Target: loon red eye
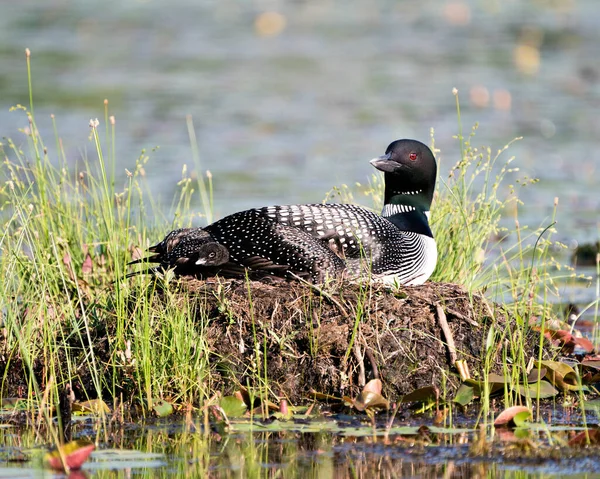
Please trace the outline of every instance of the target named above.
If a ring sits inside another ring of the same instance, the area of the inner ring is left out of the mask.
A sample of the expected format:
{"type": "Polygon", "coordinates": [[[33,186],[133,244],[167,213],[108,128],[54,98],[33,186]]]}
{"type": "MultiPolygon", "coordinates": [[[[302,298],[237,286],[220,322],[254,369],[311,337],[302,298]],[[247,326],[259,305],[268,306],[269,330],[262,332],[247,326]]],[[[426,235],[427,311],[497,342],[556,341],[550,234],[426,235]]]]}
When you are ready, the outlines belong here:
{"type": "Polygon", "coordinates": [[[409,156],[410,160],[415,161],[417,158],[417,154],[413,152],[409,154],[409,156]]]}

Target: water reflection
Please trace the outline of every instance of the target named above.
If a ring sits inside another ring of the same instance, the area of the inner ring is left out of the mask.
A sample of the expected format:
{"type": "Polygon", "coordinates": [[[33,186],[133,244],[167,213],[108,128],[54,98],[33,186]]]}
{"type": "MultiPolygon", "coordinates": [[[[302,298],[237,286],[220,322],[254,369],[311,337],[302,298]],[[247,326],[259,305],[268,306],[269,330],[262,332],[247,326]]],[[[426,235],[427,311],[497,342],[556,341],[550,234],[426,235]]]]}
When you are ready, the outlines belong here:
{"type": "MultiPolygon", "coordinates": [[[[471,445],[474,435],[434,434],[426,442],[417,436],[364,437],[343,437],[328,433],[305,433],[288,431],[222,434],[193,432],[185,425],[173,423],[153,426],[127,426],[121,429],[117,428],[105,438],[97,437],[101,444],[79,475],[70,477],[109,478],[132,477],[264,477],[333,478],[408,477],[433,478],[507,477],[514,478],[563,477],[570,474],[589,474],[581,477],[600,477],[600,461],[592,454],[555,453],[552,457],[543,457],[535,453],[505,454],[506,450],[498,448],[483,455],[475,452],[471,445]]],[[[41,462],[42,450],[34,448],[42,438],[31,431],[6,431],[1,432],[0,465],[0,477],[42,477],[41,462]],[[20,465],[14,461],[18,450],[28,461],[20,465]]],[[[80,433],[86,430],[94,438],[91,428],[80,428],[80,433]]]]}

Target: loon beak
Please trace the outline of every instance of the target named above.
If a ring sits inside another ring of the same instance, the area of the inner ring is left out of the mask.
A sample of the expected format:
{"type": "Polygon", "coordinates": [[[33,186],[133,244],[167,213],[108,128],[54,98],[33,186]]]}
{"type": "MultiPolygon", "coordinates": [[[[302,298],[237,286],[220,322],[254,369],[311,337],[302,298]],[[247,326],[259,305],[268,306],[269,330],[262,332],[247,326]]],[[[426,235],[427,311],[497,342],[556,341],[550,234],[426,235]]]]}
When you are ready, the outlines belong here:
{"type": "Polygon", "coordinates": [[[399,163],[390,160],[391,154],[387,154],[373,159],[369,162],[377,169],[384,172],[391,172],[389,173],[395,172],[400,165],[399,163]]]}
{"type": "Polygon", "coordinates": [[[200,258],[194,263],[197,265],[204,265],[206,262],[206,258],[200,258]]]}

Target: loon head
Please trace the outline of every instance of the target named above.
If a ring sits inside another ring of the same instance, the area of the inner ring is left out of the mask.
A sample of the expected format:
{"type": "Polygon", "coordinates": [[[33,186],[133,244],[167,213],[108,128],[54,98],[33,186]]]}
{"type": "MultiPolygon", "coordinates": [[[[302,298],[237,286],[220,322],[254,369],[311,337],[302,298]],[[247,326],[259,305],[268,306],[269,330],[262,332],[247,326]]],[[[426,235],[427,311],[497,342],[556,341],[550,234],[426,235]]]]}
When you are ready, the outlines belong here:
{"type": "Polygon", "coordinates": [[[213,237],[206,231],[201,228],[182,228],[170,232],[161,242],[149,249],[150,252],[155,253],[153,257],[147,259],[147,261],[158,262],[164,267],[168,268],[173,267],[180,268],[185,267],[189,267],[193,269],[192,265],[205,266],[217,266],[225,264],[229,261],[229,250],[224,246],[215,241],[213,237]]]}
{"type": "Polygon", "coordinates": [[[204,244],[199,247],[197,252],[198,258],[195,262],[196,265],[205,266],[217,266],[225,264],[229,261],[229,250],[224,246],[216,242],[210,242],[204,244]]]}
{"type": "Polygon", "coordinates": [[[417,210],[424,212],[429,212],[434,193],[437,171],[437,165],[432,151],[424,144],[415,140],[402,139],[392,142],[388,147],[385,154],[370,161],[375,168],[385,173],[385,186],[384,209],[389,205],[395,206],[394,211],[403,212],[402,206],[407,207],[406,211],[417,210]]]}

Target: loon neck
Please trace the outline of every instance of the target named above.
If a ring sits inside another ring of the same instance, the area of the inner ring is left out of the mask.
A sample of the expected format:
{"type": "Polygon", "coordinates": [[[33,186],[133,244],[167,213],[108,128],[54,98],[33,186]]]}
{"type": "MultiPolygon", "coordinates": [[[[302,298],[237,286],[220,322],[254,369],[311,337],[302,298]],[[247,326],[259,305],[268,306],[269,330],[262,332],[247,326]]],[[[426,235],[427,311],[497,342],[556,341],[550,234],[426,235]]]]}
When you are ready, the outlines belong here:
{"type": "Polygon", "coordinates": [[[431,203],[433,200],[433,192],[420,189],[396,191],[391,190],[391,188],[386,187],[383,204],[386,206],[400,207],[404,207],[407,209],[416,209],[424,211],[428,211],[431,207],[431,203]]]}
{"type": "Polygon", "coordinates": [[[382,216],[387,217],[401,213],[407,213],[413,211],[429,212],[432,200],[432,194],[421,189],[417,190],[413,190],[400,192],[394,192],[386,191],[382,216]]]}
{"type": "Polygon", "coordinates": [[[428,236],[433,237],[429,224],[429,210],[431,203],[431,195],[421,190],[413,190],[386,196],[386,200],[381,215],[387,219],[395,225],[402,231],[413,232],[428,236]]]}
{"type": "Polygon", "coordinates": [[[433,234],[429,225],[429,211],[420,209],[413,207],[401,205],[385,205],[382,214],[383,218],[384,217],[396,226],[399,230],[403,231],[416,233],[433,238],[433,234]],[[400,209],[396,210],[396,208],[404,208],[400,209]],[[386,209],[389,214],[386,214],[386,209]]]}

